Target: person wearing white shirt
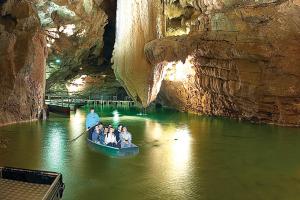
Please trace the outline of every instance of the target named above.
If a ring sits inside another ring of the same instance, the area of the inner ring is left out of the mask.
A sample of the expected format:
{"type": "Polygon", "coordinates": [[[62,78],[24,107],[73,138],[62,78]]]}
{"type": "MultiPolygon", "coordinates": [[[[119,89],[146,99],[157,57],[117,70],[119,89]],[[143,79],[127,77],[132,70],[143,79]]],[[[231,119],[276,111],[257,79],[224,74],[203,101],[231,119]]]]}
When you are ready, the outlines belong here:
{"type": "Polygon", "coordinates": [[[116,136],[114,134],[114,128],[110,128],[109,131],[110,132],[106,135],[105,140],[105,144],[109,146],[116,147],[117,145],[116,136]]]}
{"type": "Polygon", "coordinates": [[[126,127],[124,126],[122,129],[122,131],[120,135],[121,144],[121,148],[131,147],[131,143],[132,139],[131,133],[128,132],[126,127]]]}

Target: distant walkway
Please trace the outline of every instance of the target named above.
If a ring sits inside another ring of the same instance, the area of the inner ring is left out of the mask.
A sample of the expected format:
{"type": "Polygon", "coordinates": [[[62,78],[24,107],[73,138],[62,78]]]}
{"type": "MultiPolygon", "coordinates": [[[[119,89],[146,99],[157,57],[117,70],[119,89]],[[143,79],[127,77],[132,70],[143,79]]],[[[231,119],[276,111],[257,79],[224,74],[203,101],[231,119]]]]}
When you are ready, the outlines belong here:
{"type": "Polygon", "coordinates": [[[70,108],[70,110],[75,110],[80,107],[86,105],[95,106],[99,105],[103,106],[106,105],[127,106],[134,106],[135,102],[130,99],[131,98],[127,96],[123,99],[118,99],[117,96],[110,96],[112,97],[106,96],[94,96],[84,97],[77,95],[62,95],[46,94],[45,101],[45,103],[49,106],[53,105],[57,107],[58,106],[64,108],[70,108]]]}

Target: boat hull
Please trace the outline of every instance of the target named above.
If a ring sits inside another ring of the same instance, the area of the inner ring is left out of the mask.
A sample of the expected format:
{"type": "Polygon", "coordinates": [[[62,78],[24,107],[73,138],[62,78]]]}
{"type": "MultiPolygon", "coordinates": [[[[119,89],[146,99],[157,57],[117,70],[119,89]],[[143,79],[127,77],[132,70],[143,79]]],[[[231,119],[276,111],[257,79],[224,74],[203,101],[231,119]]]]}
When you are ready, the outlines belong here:
{"type": "Polygon", "coordinates": [[[88,139],[87,140],[88,142],[91,147],[96,150],[101,152],[102,153],[111,157],[124,157],[133,156],[139,153],[139,147],[133,144],[132,145],[131,147],[123,148],[118,148],[104,145],[97,143],[94,142],[88,139]]]}

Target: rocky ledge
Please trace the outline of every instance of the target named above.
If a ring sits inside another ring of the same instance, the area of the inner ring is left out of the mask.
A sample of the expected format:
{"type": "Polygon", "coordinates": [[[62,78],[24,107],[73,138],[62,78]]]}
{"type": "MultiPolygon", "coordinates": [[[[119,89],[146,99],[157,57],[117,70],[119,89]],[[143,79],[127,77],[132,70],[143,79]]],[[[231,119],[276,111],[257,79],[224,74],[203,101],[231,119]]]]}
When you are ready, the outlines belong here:
{"type": "Polygon", "coordinates": [[[154,40],[146,45],[145,50],[146,57],[152,63],[154,73],[164,73],[159,94],[160,100],[165,104],[184,111],[217,116],[226,116],[239,119],[289,126],[300,126],[300,30],[299,26],[300,22],[300,7],[293,2],[287,1],[282,3],[265,6],[237,8],[226,13],[224,18],[232,20],[223,20],[224,24],[219,27],[234,27],[234,31],[225,29],[215,30],[196,32],[184,36],[170,37],[154,40]],[[181,78],[176,79],[176,71],[175,67],[180,67],[181,78]]]}

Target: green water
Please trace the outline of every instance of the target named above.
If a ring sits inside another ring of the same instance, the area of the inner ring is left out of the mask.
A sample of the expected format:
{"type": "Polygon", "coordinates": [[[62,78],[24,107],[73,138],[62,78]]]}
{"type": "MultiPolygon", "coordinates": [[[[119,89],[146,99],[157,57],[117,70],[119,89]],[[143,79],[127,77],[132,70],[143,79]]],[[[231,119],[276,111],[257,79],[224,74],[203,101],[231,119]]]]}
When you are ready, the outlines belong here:
{"type": "Polygon", "coordinates": [[[85,110],[80,110],[72,114],[70,118],[66,118],[52,115],[50,119],[44,122],[24,123],[0,128],[0,138],[9,140],[7,148],[0,148],[0,166],[9,166],[62,172],[66,188],[63,199],[68,200],[110,199],[114,200],[123,199],[139,200],[144,199],[180,199],[227,200],[300,200],[300,129],[292,128],[282,128],[265,125],[255,125],[248,123],[225,119],[204,117],[167,110],[160,110],[151,112],[146,116],[137,116],[138,110],[125,108],[117,108],[120,116],[112,114],[115,109],[110,107],[102,108],[97,108],[97,112],[101,114],[104,123],[111,123],[116,124],[120,122],[127,125],[133,136],[133,142],[140,146],[140,151],[137,156],[125,158],[112,158],[91,149],[83,136],[70,146],[66,141],[78,135],[84,130],[85,116],[85,110]]]}

